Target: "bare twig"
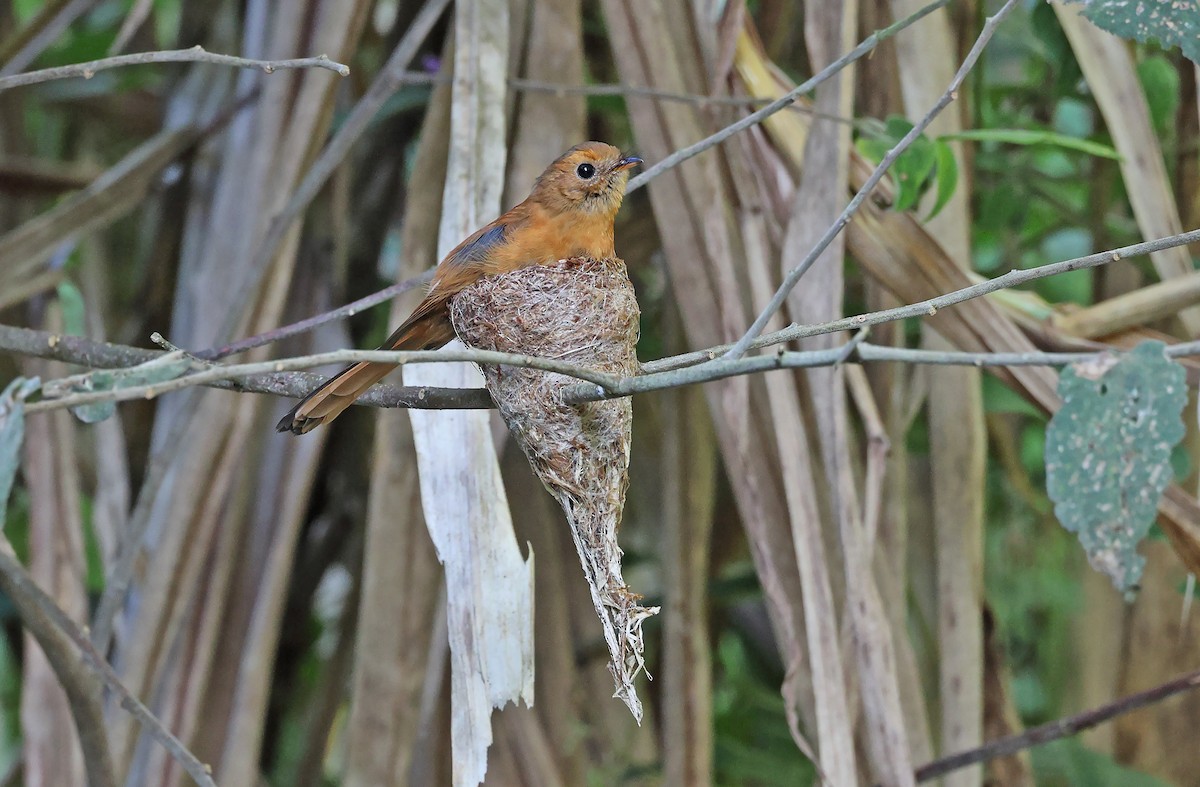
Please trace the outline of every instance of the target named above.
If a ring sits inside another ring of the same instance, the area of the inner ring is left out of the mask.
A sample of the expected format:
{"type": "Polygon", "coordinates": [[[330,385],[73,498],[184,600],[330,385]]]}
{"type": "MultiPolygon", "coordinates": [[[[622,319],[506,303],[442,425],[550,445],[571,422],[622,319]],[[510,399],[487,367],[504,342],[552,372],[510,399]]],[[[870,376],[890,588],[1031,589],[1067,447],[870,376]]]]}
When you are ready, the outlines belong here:
{"type": "Polygon", "coordinates": [[[873,33],[854,48],[782,97],[764,107],[694,144],[677,151],[630,180],[627,191],[635,191],[666,171],[722,142],[737,133],[760,123],[768,117],[786,108],[847,66],[869,53],[882,42],[947,4],[949,0],[936,0],[911,15],[887,27],[873,33]]]}
{"type": "Polygon", "coordinates": [[[155,51],[122,55],[86,62],[0,77],[0,92],[14,88],[69,78],[91,79],[97,72],[114,68],[154,63],[185,62],[196,62],[247,68],[257,68],[268,74],[278,70],[319,68],[332,71],[342,76],[350,75],[349,67],[331,60],[325,55],[307,58],[268,61],[243,58],[235,56],[208,52],[198,45],[187,49],[155,51]]]}
{"type": "MultiPolygon", "coordinates": [[[[343,350],[280,360],[223,366],[217,365],[202,367],[196,372],[161,382],[67,395],[60,398],[47,399],[26,406],[26,413],[33,413],[100,402],[152,399],[164,393],[219,380],[228,380],[246,376],[308,368],[335,363],[379,362],[399,365],[464,361],[485,364],[497,364],[555,372],[586,381],[605,390],[616,388],[622,380],[617,377],[558,360],[470,349],[430,352],[410,352],[343,350]]],[[[97,373],[93,372],[65,380],[54,381],[56,386],[85,386],[97,373]]]]}
{"type": "MultiPolygon", "coordinates": [[[[826,351],[782,353],[716,362],[728,345],[683,354],[645,364],[641,376],[616,379],[557,360],[460,351],[454,359],[539,368],[583,379],[593,384],[572,389],[570,401],[581,402],[697,383],[780,368],[803,368],[832,364],[847,360],[985,366],[1060,365],[1096,357],[1096,353],[984,353],[942,352],[861,344],[850,358],[844,347],[826,351]]],[[[1200,229],[1178,235],[1025,270],[1020,270],[922,302],[810,326],[793,326],[759,337],[754,346],[778,344],[809,336],[856,329],[910,317],[935,315],[938,309],[1007,288],[1068,271],[1089,268],[1200,240],[1200,229]]],[[[432,362],[424,353],[345,351],[237,366],[218,366],[168,383],[87,395],[92,402],[144,397],[195,384],[300,398],[321,380],[316,375],[286,374],[286,370],[344,361],[373,360],[400,363],[432,362]]],[[[157,352],[0,325],[0,350],[102,368],[130,367],[161,356],[157,352]]],[[[491,401],[477,389],[443,389],[378,386],[359,402],[371,406],[437,409],[488,407],[491,401]]],[[[63,399],[29,405],[31,411],[86,403],[81,399],[63,399]]],[[[1179,357],[1200,353],[1194,342],[1168,347],[1168,356],[1179,357]]],[[[310,319],[324,321],[333,312],[310,319]]],[[[451,360],[444,352],[437,357],[451,360]]]]}
{"type": "Polygon", "coordinates": [[[401,294],[424,284],[431,280],[434,269],[432,268],[420,275],[397,283],[338,308],[250,337],[219,347],[211,348],[193,353],[196,357],[205,360],[216,360],[279,341],[310,331],[326,323],[355,315],[364,310],[387,301],[401,294]]]}
{"type": "MultiPolygon", "coordinates": [[[[801,368],[832,364],[847,359],[844,348],[806,353],[786,353],[715,362],[726,347],[717,347],[647,363],[643,375],[618,380],[557,360],[483,354],[466,349],[453,357],[463,360],[539,368],[573,376],[593,383],[572,390],[572,401],[586,401],[696,383],[779,368],[801,368]],[[715,361],[696,368],[687,369],[707,361],[715,361]]],[[[781,343],[808,336],[855,329],[904,318],[936,314],[937,310],[969,299],[1059,273],[1087,268],[1200,240],[1200,229],[1187,233],[1025,270],[1014,270],[1002,276],[919,303],[846,318],[815,326],[793,326],[758,338],[756,346],[781,343]]],[[[110,401],[141,397],[198,384],[295,397],[304,396],[318,378],[312,375],[287,375],[282,372],[338,361],[377,360],[400,363],[429,362],[421,353],[344,351],[256,364],[214,367],[168,383],[86,395],[89,401],[110,401]]],[[[51,358],[94,367],[128,367],[157,358],[160,353],[0,325],[0,349],[20,354],[51,358]]],[[[950,353],[862,344],[854,355],[855,360],[984,366],[1059,365],[1095,357],[1095,353],[950,353]]],[[[475,390],[386,387],[375,389],[361,403],[378,406],[420,407],[434,409],[490,406],[490,400],[475,390]]],[[[30,411],[85,403],[85,399],[72,397],[30,405],[30,411]]],[[[1178,357],[1197,353],[1194,342],[1167,348],[1168,355],[1178,357]]],[[[312,319],[333,319],[325,314],[312,319]]]]}
{"type": "MultiPolygon", "coordinates": [[[[895,362],[938,365],[999,366],[1054,366],[1093,360],[1108,352],[1041,352],[1007,353],[936,351],[873,345],[862,341],[866,333],[862,332],[840,347],[814,351],[784,351],[736,359],[719,359],[709,363],[621,378],[556,359],[469,349],[430,352],[344,350],[256,363],[202,366],[198,371],[162,382],[64,395],[26,405],[27,414],[89,404],[154,398],[162,394],[190,387],[336,363],[379,362],[399,365],[450,362],[465,362],[539,369],[579,379],[584,383],[567,391],[563,399],[569,404],[610,399],[780,369],[812,368],[848,362],[895,362]]],[[[490,398],[468,398],[468,392],[482,389],[424,389],[409,390],[391,406],[412,407],[414,397],[420,409],[446,409],[442,397],[455,400],[455,409],[490,405],[490,398]]],[[[1170,357],[1200,355],[1200,340],[1169,346],[1165,353],[1170,357]]],[[[54,382],[58,388],[85,386],[92,373],[54,382]]],[[[277,388],[266,392],[283,393],[277,388]]]]}
{"type": "MultiPolygon", "coordinates": [[[[197,783],[203,787],[217,787],[206,767],[123,685],[113,669],[95,648],[84,632],[36,583],[16,557],[9,541],[0,533],[0,586],[22,610],[22,618],[34,633],[48,634],[45,626],[39,625],[36,621],[53,624],[54,629],[63,634],[78,648],[82,659],[108,687],[120,696],[122,707],[129,711],[152,737],[156,739],[197,783]]],[[[62,673],[56,664],[56,672],[70,693],[70,675],[62,673]]],[[[101,715],[94,720],[97,730],[102,736],[106,728],[101,715]]]]}
{"type": "Polygon", "coordinates": [[[978,60],[999,24],[1016,5],[1016,0],[1008,0],[995,14],[987,19],[980,34],[944,93],[930,110],[886,155],[838,217],[799,264],[788,272],[775,294],[745,334],[726,354],[726,358],[735,359],[744,355],[769,321],[783,305],[794,286],[847,224],[867,197],[879,183],[893,163],[924,131],[942,110],[956,99],[960,85],[978,60]]]}
{"type": "MultiPolygon", "coordinates": [[[[0,325],[0,352],[62,361],[94,368],[113,369],[127,368],[159,358],[162,354],[153,350],[93,341],[80,337],[55,334],[23,328],[0,325]]],[[[358,400],[359,404],[373,407],[419,409],[488,409],[494,405],[484,389],[451,389],[417,386],[377,385],[358,400]]],[[[302,372],[284,372],[256,375],[240,378],[210,381],[204,386],[247,393],[269,394],[296,399],[303,398],[326,379],[324,375],[302,372]]]]}
{"type": "MultiPolygon", "coordinates": [[[[62,632],[39,602],[39,597],[58,609],[52,600],[42,592],[17,558],[8,540],[0,532],[0,589],[13,603],[23,624],[38,643],[65,693],[78,734],[89,784],[105,787],[116,784],[114,768],[106,734],[100,692],[100,684],[86,668],[62,632]]],[[[59,611],[62,617],[69,620],[65,612],[59,611]]]]}
{"type": "MultiPolygon", "coordinates": [[[[794,325],[759,337],[749,346],[756,349],[812,336],[855,329],[912,317],[933,316],[940,309],[998,291],[1062,273],[1095,267],[1173,247],[1200,242],[1200,228],[1180,234],[1023,270],[1012,270],[998,277],[913,304],[848,317],[818,325],[794,325]]],[[[646,364],[646,370],[657,372],[712,360],[731,349],[734,345],[723,345],[703,350],[690,352],[646,364]]]]}
{"type": "Polygon", "coordinates": [[[1073,735],[1122,715],[1139,709],[1200,686],[1200,669],[1178,677],[1150,689],[1130,695],[1102,706],[1029,729],[1019,734],[995,740],[977,748],[957,753],[926,764],[915,771],[918,781],[925,782],[970,765],[1009,755],[1028,748],[1073,735]]]}

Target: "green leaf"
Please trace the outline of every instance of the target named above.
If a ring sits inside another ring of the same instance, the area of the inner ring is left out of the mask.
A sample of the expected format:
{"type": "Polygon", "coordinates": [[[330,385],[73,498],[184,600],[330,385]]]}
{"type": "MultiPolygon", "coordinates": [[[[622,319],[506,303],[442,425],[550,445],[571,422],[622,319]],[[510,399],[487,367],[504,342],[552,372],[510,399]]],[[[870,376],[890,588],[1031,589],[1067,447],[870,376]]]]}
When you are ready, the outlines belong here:
{"type": "Polygon", "coordinates": [[[1145,561],[1135,551],[1154,521],[1160,496],[1172,478],[1171,451],[1186,433],[1180,415],[1187,400],[1184,368],[1165,357],[1163,343],[1146,341],[1117,361],[1112,357],[1064,369],[1057,388],[1064,404],[1051,420],[1046,433],[1047,492],[1055,504],[1055,514],[1066,529],[1077,534],[1093,567],[1108,575],[1118,589],[1129,593],[1139,581],[1145,561]]]}
{"type": "MultiPolygon", "coordinates": [[[[914,207],[925,189],[937,163],[937,153],[933,142],[922,134],[896,159],[891,168],[891,175],[896,191],[893,210],[906,211],[914,207]]],[[[895,145],[913,128],[913,124],[901,116],[893,116],[886,119],[883,130],[862,135],[856,142],[856,147],[868,160],[878,164],[895,145]]]]}
{"type": "Polygon", "coordinates": [[[81,292],[70,280],[64,280],[57,285],[57,296],[63,315],[63,333],[69,335],[80,336],[85,334],[85,303],[81,292]]]}
{"type": "MultiPolygon", "coordinates": [[[[192,368],[193,360],[173,354],[169,354],[137,366],[124,369],[99,370],[77,377],[60,380],[47,384],[43,393],[48,398],[56,398],[75,393],[88,393],[117,390],[133,387],[151,385],[173,379],[187,372],[192,368]]],[[[72,413],[84,423],[95,423],[111,417],[115,411],[115,401],[104,401],[71,407],[72,413]]]]}
{"type": "Polygon", "coordinates": [[[13,484],[20,459],[20,450],[24,433],[24,399],[40,386],[38,379],[29,379],[18,377],[10,383],[0,395],[0,532],[4,529],[8,500],[13,484]]]}
{"type": "Polygon", "coordinates": [[[991,142],[1022,145],[1047,145],[1069,149],[1094,156],[1119,161],[1121,156],[1111,147],[1100,143],[1039,129],[970,129],[941,135],[938,139],[947,140],[961,140],[981,142],[991,142]]]}
{"type": "Polygon", "coordinates": [[[1120,37],[1141,42],[1156,41],[1165,47],[1179,46],[1186,58],[1200,64],[1200,11],[1192,1],[1180,2],[1176,0],[1141,0],[1133,4],[1127,0],[1089,0],[1083,10],[1083,15],[1098,27],[1120,37]]]}
{"type": "Polygon", "coordinates": [[[925,220],[930,220],[940,212],[952,197],[958,182],[958,169],[952,148],[943,140],[939,139],[934,142],[934,147],[936,162],[935,174],[936,182],[936,202],[925,220]]]}
{"type": "Polygon", "coordinates": [[[1181,87],[1179,74],[1175,66],[1166,58],[1160,55],[1146,58],[1137,64],[1137,74],[1146,97],[1153,125],[1156,132],[1162,136],[1171,125],[1180,104],[1181,87]]]}

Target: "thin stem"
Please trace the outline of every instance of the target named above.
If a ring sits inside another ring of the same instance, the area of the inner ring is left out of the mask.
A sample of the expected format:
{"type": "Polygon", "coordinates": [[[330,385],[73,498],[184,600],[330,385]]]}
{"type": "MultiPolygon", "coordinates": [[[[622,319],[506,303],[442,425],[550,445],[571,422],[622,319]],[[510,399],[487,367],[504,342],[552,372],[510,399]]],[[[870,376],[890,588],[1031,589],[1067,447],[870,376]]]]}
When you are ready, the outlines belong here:
{"type": "MultiPolygon", "coordinates": [[[[939,365],[996,366],[1057,366],[1096,359],[1110,351],[1005,353],[940,351],[873,345],[864,341],[865,331],[860,331],[850,342],[835,348],[812,351],[784,351],[735,359],[722,358],[702,364],[620,378],[556,359],[472,349],[433,351],[372,351],[346,350],[247,364],[201,366],[199,370],[167,381],[66,395],[25,405],[28,414],[89,404],[151,398],[180,389],[335,363],[379,362],[399,365],[425,363],[464,362],[538,369],[585,381],[564,394],[567,405],[621,397],[780,369],[812,368],[850,362],[892,362],[939,365]]],[[[392,402],[371,404],[428,409],[487,407],[491,404],[478,389],[424,389],[392,402]]],[[[1172,358],[1200,355],[1200,340],[1169,346],[1165,353],[1172,358]]],[[[87,386],[94,373],[53,381],[53,390],[87,386]]]]}
{"type": "MultiPolygon", "coordinates": [[[[1200,241],[1200,228],[1184,233],[1023,270],[1012,270],[998,277],[913,304],[847,317],[816,325],[791,325],[783,329],[760,336],[751,343],[750,348],[760,348],[808,337],[849,330],[914,317],[933,316],[940,309],[998,291],[1062,273],[1096,267],[1122,260],[1200,241]]],[[[646,364],[645,370],[657,372],[710,361],[731,350],[735,345],[723,345],[686,353],[646,364]]]]}
{"type": "Polygon", "coordinates": [[[764,107],[694,144],[677,151],[630,180],[627,189],[627,193],[632,193],[666,171],[703,152],[744,130],[760,123],[768,117],[786,108],[846,67],[869,53],[883,41],[895,35],[936,10],[948,4],[949,0],[936,0],[904,19],[873,33],[844,55],[831,63],[815,75],[785,95],[764,107]]]}
{"type": "Polygon", "coordinates": [[[1017,0],[1008,0],[996,13],[987,19],[980,34],[944,93],[930,110],[886,155],[834,222],[826,231],[802,261],[785,276],[784,280],[770,301],[747,331],[725,355],[731,360],[743,356],[769,321],[781,308],[795,285],[848,223],[869,194],[874,190],[894,162],[924,131],[942,110],[957,98],[957,92],[962,82],[978,60],[998,25],[1015,6],[1017,0]]]}
{"type": "Polygon", "coordinates": [[[269,74],[278,70],[319,68],[332,71],[342,76],[350,75],[349,66],[331,60],[325,55],[306,58],[266,61],[208,52],[198,45],[187,49],[155,51],[122,55],[86,62],[0,77],[0,92],[18,87],[71,78],[90,79],[100,71],[121,67],[154,63],[185,62],[207,63],[245,68],[255,68],[269,74]]]}
{"type": "Polygon", "coordinates": [[[431,268],[420,275],[389,286],[343,306],[278,328],[219,347],[215,347],[193,353],[195,357],[205,360],[216,360],[279,341],[314,329],[326,323],[355,315],[364,310],[387,301],[401,294],[424,284],[431,280],[435,269],[431,268]]]}
{"type": "Polygon", "coordinates": [[[1122,715],[1139,709],[1200,686],[1200,669],[1178,677],[1150,689],[1127,696],[1096,708],[1035,727],[1018,734],[992,741],[977,748],[957,753],[929,763],[917,769],[915,773],[918,782],[925,782],[970,765],[1009,755],[1028,748],[1073,735],[1122,715]]]}

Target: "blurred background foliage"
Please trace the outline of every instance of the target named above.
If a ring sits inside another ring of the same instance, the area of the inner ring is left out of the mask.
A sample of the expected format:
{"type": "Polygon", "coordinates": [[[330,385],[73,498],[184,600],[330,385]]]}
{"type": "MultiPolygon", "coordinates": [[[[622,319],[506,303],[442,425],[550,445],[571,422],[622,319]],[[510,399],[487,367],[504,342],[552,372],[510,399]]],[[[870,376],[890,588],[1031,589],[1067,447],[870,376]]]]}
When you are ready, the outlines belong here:
{"type": "MultiPolygon", "coordinates": [[[[1056,524],[1046,492],[1042,449],[1047,416],[1012,387],[989,375],[981,388],[987,440],[981,580],[994,670],[1008,688],[1015,726],[1038,724],[1169,677],[1199,654],[1185,573],[1160,533],[1148,542],[1147,582],[1163,586],[1125,609],[1105,580],[1094,577],[1074,537],[1056,524]],[[1167,655],[1134,664],[1147,651],[1167,655]]],[[[962,104],[965,127],[977,132],[957,164],[933,150],[956,137],[933,134],[916,170],[930,192],[951,188],[969,197],[971,268],[988,277],[1142,240],[1110,133],[1053,8],[1029,1],[1008,18],[971,77],[962,104]]],[[[341,420],[311,461],[311,490],[289,555],[277,646],[267,644],[266,701],[252,720],[262,745],[251,749],[256,767],[272,785],[348,783],[346,741],[370,479],[372,413],[357,410],[341,420]]],[[[0,311],[3,321],[145,346],[148,333],[169,328],[186,296],[179,267],[187,245],[206,241],[184,231],[215,187],[193,170],[213,167],[224,135],[246,133],[235,122],[211,128],[202,144],[162,170],[144,201],[99,230],[58,246],[47,265],[58,274],[0,311]]],[[[793,743],[779,689],[786,675],[728,476],[744,469],[721,461],[707,492],[712,556],[703,563],[704,647],[711,652],[711,778],[718,785],[808,784],[815,771],[793,743]]],[[[164,129],[188,123],[186,104],[207,100],[184,66],[148,66],[0,94],[0,231],[9,231],[61,201],[164,129]]],[[[396,93],[308,213],[284,317],[298,318],[367,294],[405,276],[407,201],[437,194],[410,181],[420,167],[422,122],[436,96],[445,22],[423,47],[416,78],[396,93]]],[[[122,35],[126,52],[191,46],[238,53],[249,14],[313,13],[320,3],[218,2],[95,0],[52,40],[27,67],[48,67],[104,57],[122,35]],[[131,33],[121,32],[131,13],[145,16],[131,33]]],[[[1145,710],[1098,734],[1035,749],[1023,778],[1039,785],[1200,784],[1200,761],[1192,745],[1200,704],[1176,699],[1172,715],[1145,710]]],[[[659,679],[646,685],[652,716],[640,731],[614,706],[565,715],[573,726],[550,734],[563,781],[599,785],[661,782],[670,741],[653,709],[668,702],[659,679]]],[[[633,477],[622,535],[629,582],[655,602],[663,600],[663,488],[696,480],[667,478],[675,396],[657,395],[636,401],[633,477]]],[[[1197,71],[1178,51],[1142,42],[1130,45],[1158,147],[1144,154],[1162,157],[1184,227],[1197,225],[1197,71]]],[[[618,223],[618,251],[628,262],[643,308],[642,358],[684,350],[679,313],[650,202],[644,192],[632,196],[618,223]]],[[[419,4],[379,0],[357,4],[366,21],[340,58],[353,70],[330,97],[330,126],[313,125],[313,146],[340,123],[386,58],[419,4]]],[[[1145,259],[1043,279],[1028,289],[1040,299],[1018,304],[1030,320],[1048,320],[1064,304],[1085,306],[1158,280],[1145,259]]],[[[29,646],[10,602],[0,594],[0,785],[22,784],[22,657],[29,646]]],[[[939,624],[927,585],[933,568],[930,543],[915,535],[908,542],[907,629],[935,729],[939,624]]],[[[555,690],[572,691],[574,703],[606,703],[599,630],[586,608],[570,605],[567,653],[579,672],[558,683],[539,661],[538,704],[561,702],[555,690]]],[[[101,453],[86,427],[71,427],[86,559],[83,587],[94,606],[105,585],[105,535],[95,526],[101,453]]],[[[799,5],[785,0],[750,0],[746,10],[763,32],[765,54],[797,83],[810,73],[799,5]]],[[[578,14],[582,77],[586,83],[621,82],[605,13],[594,3],[557,2],[578,14]]],[[[120,442],[128,489],[139,490],[162,439],[154,434],[155,403],[121,405],[120,442]]],[[[876,157],[906,130],[899,107],[880,114],[864,95],[881,70],[862,70],[855,126],[859,150],[876,157]]],[[[398,709],[431,725],[415,733],[411,784],[436,784],[445,774],[446,749],[433,684],[434,709],[398,709]]],[[[638,149],[626,98],[608,94],[585,99],[587,136],[638,149]]],[[[14,0],[0,11],[0,63],[12,56],[17,35],[66,3],[14,0]]],[[[392,323],[385,309],[374,309],[320,335],[321,346],[369,346],[381,340],[392,323]]],[[[915,478],[928,471],[932,446],[926,410],[917,407],[893,451],[903,451],[915,478]]],[[[31,490],[22,478],[9,504],[6,533],[24,561],[30,557],[31,490]]],[[[952,2],[949,21],[961,52],[973,41],[985,7],[952,2]]],[[[262,399],[246,452],[295,450],[261,429],[284,405],[262,399]]],[[[873,305],[864,272],[852,261],[845,266],[847,314],[873,305]]],[[[498,734],[496,784],[523,770],[504,761],[522,752],[516,726],[498,734]]],[[[214,728],[192,721],[190,740],[214,763],[228,750],[214,728]]],[[[660,678],[664,627],[657,617],[647,625],[651,673],[660,678]]],[[[1194,487],[1195,440],[1178,452],[1177,480],[1194,487]]],[[[862,34],[887,21],[889,4],[863,1],[862,34]]],[[[562,557],[564,581],[583,587],[571,552],[550,552],[537,567],[562,557]]],[[[0,356],[0,380],[31,371],[30,362],[0,356]]],[[[180,775],[159,763],[140,783],[177,783],[180,775]]],[[[232,548],[264,559],[263,545],[215,548],[204,572],[232,548]]],[[[218,668],[236,669],[238,651],[216,645],[218,668]]],[[[156,704],[173,684],[161,673],[152,684],[156,704]]],[[[1171,314],[1151,324],[1165,333],[1180,330],[1171,314]]],[[[926,218],[935,198],[926,194],[915,215],[926,218]]],[[[881,62],[895,63],[890,43],[876,53],[881,62]]],[[[909,516],[918,521],[929,510],[917,500],[909,516]]],[[[514,14],[528,14],[531,3],[513,0],[514,14]]],[[[920,325],[912,320],[904,335],[916,342],[920,325]]],[[[226,719],[236,692],[213,715],[226,719]]],[[[562,525],[556,512],[539,522],[562,525]]]]}

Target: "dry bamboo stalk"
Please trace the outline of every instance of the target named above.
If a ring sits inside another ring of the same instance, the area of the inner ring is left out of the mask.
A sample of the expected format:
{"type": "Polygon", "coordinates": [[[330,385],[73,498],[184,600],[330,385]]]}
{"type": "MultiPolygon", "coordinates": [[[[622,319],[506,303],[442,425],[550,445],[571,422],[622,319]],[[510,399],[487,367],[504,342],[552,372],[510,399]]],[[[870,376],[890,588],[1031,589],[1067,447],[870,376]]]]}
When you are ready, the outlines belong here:
{"type": "MultiPolygon", "coordinates": [[[[486,412],[424,413],[410,412],[420,472],[420,483],[426,523],[446,572],[451,665],[451,729],[454,785],[475,785],[482,781],[487,769],[491,708],[520,699],[533,704],[532,563],[525,562],[516,543],[486,412]]],[[[438,241],[439,258],[461,239],[499,213],[505,158],[504,109],[508,51],[508,6],[500,0],[456,6],[455,48],[448,173],[438,241]]],[[[479,373],[462,363],[403,370],[408,383],[457,387],[478,385],[479,373]]]]}
{"type": "MultiPolygon", "coordinates": [[[[832,518],[840,545],[845,583],[846,617],[842,625],[848,630],[856,668],[854,673],[862,702],[861,725],[872,770],[885,786],[912,785],[913,766],[900,701],[892,636],[875,583],[865,539],[861,508],[850,470],[850,446],[844,370],[836,367],[808,370],[810,410],[819,432],[832,518]]],[[[793,162],[801,173],[781,256],[781,275],[795,267],[842,210],[848,187],[850,128],[819,118],[812,119],[805,148],[805,165],[793,162]]],[[[842,315],[845,236],[837,237],[808,273],[805,286],[792,291],[788,305],[793,320],[822,322],[842,315]]],[[[805,31],[814,72],[853,46],[858,3],[809,3],[805,31]]],[[[819,113],[841,116],[852,114],[852,66],[819,87],[813,104],[819,113]]],[[[837,341],[828,336],[805,345],[812,349],[831,346],[837,341]]]]}
{"type": "MultiPolygon", "coordinates": [[[[1083,17],[1081,8],[1074,4],[1052,3],[1053,8],[1113,138],[1114,145],[1121,158],[1119,164],[1133,212],[1142,233],[1147,238],[1178,234],[1182,226],[1158,137],[1153,130],[1147,102],[1135,69],[1130,47],[1125,41],[1097,27],[1083,17]]],[[[1155,268],[1164,281],[1192,274],[1193,266],[1187,248],[1179,247],[1150,255],[1155,268]]],[[[1200,335],[1200,308],[1191,307],[1181,311],[1180,316],[1190,336],[1200,335]]]]}
{"type": "MultiPolygon", "coordinates": [[[[810,732],[815,727],[800,583],[776,451],[758,449],[776,441],[762,381],[732,380],[705,387],[724,463],[742,470],[731,475],[737,506],[747,533],[786,671],[782,689],[791,732],[799,745],[808,746],[801,732],[801,718],[810,732]]],[[[740,164],[728,150],[715,150],[655,179],[648,190],[664,248],[675,298],[679,303],[689,345],[699,347],[734,341],[750,321],[734,261],[746,258],[742,249],[734,249],[736,231],[725,208],[736,201],[722,175],[721,163],[740,164]]],[[[687,28],[672,25],[659,5],[606,0],[603,6],[616,62],[623,82],[676,91],[691,91],[711,84],[687,28]]],[[[639,148],[648,159],[659,159],[706,136],[708,120],[696,107],[631,98],[628,103],[639,148]]]]}
{"type": "Polygon", "coordinates": [[[1056,314],[1052,317],[1054,326],[1065,333],[1086,338],[1104,336],[1152,321],[1169,317],[1200,302],[1200,272],[1193,272],[1132,290],[1088,306],[1056,314]]]}
{"type": "MultiPolygon", "coordinates": [[[[26,424],[22,467],[29,498],[29,574],[75,621],[85,621],[87,612],[82,518],[80,512],[80,481],[74,456],[76,427],[73,417],[65,413],[48,419],[30,419],[26,424]]],[[[27,630],[24,642],[25,651],[20,709],[25,783],[32,787],[82,787],[85,783],[85,761],[69,698],[37,640],[27,630]]],[[[29,359],[23,371],[27,377],[51,378],[66,371],[62,363],[29,359]]]]}
{"type": "Polygon", "coordinates": [[[712,782],[713,753],[711,662],[706,609],[708,601],[706,592],[717,466],[715,434],[700,390],[685,390],[670,393],[663,417],[670,432],[664,451],[664,546],[665,602],[663,654],[664,697],[662,702],[665,782],[673,784],[708,784],[712,782]]]}
{"type": "MultiPolygon", "coordinates": [[[[154,553],[149,576],[135,583],[138,617],[132,621],[131,639],[121,643],[122,666],[132,684],[161,686],[158,709],[190,731],[204,756],[237,773],[257,770],[265,704],[261,667],[275,650],[277,609],[288,570],[287,561],[273,560],[269,580],[260,585],[254,559],[268,556],[246,547],[246,543],[270,544],[278,557],[298,530],[305,495],[293,488],[289,517],[271,518],[243,504],[250,489],[277,487],[280,472],[295,471],[289,483],[302,483],[316,461],[316,449],[294,462],[252,463],[256,419],[265,413],[252,402],[227,402],[201,395],[160,406],[154,439],[160,482],[142,489],[142,516],[151,526],[144,546],[154,553]],[[215,583],[213,595],[197,594],[198,569],[215,548],[217,523],[243,538],[232,581],[215,583]],[[256,676],[240,670],[211,670],[218,661],[261,672],[256,676]],[[221,626],[211,626],[214,614],[220,615],[221,626]],[[261,623],[248,632],[252,618],[261,623]]],[[[325,135],[331,109],[332,86],[283,74],[263,82],[261,103],[236,118],[214,156],[193,170],[196,200],[187,214],[172,337],[191,347],[210,343],[228,320],[228,306],[246,277],[245,261],[252,258],[270,220],[288,199],[308,161],[308,149],[325,135]]],[[[260,271],[263,287],[252,290],[259,312],[239,314],[242,330],[277,325],[299,233],[295,226],[283,236],[277,256],[260,271]]],[[[246,50],[284,52],[300,43],[305,15],[297,13],[268,28],[258,14],[248,14],[244,37],[246,50]]],[[[319,39],[332,52],[349,51],[361,28],[363,4],[343,4],[322,17],[319,39]]],[[[133,760],[135,737],[127,725],[119,725],[120,754],[134,764],[134,778],[158,779],[164,765],[156,753],[133,760]]],[[[211,79],[203,84],[191,80],[171,98],[185,117],[227,87],[211,79]]],[[[242,89],[248,89],[255,78],[242,74],[242,89]]]]}
{"type": "MultiPolygon", "coordinates": [[[[439,607],[437,602],[442,574],[420,510],[420,496],[411,423],[403,413],[382,413],[377,416],[367,518],[362,599],[348,724],[345,781],[346,787],[364,787],[406,780],[418,732],[418,714],[405,712],[416,705],[427,676],[439,672],[426,664],[439,607]]],[[[407,192],[398,278],[403,279],[436,257],[437,228],[442,207],[438,197],[445,185],[450,119],[450,85],[436,87],[421,128],[413,173],[407,192]]],[[[398,324],[420,300],[418,292],[399,297],[392,306],[389,324],[398,324]]]]}
{"type": "MultiPolygon", "coordinates": [[[[964,368],[939,368],[928,370],[929,395],[928,404],[937,575],[941,738],[941,751],[950,752],[971,748],[983,742],[983,627],[982,623],[983,503],[987,445],[982,406],[981,371],[964,368]]],[[[948,12],[943,9],[896,41],[897,67],[906,115],[916,118],[935,102],[953,75],[958,57],[948,12]]],[[[925,227],[962,269],[969,269],[970,248],[969,184],[963,183],[938,217],[925,227]]],[[[945,787],[980,787],[984,770],[978,766],[954,772],[944,778],[945,787]]],[[[962,130],[961,115],[948,111],[937,118],[929,131],[941,133],[962,130]]],[[[912,0],[892,0],[893,13],[898,19],[921,5],[912,0]]],[[[950,343],[926,330],[923,343],[933,349],[950,349],[950,343]]],[[[955,158],[963,161],[960,148],[955,158]]]]}

